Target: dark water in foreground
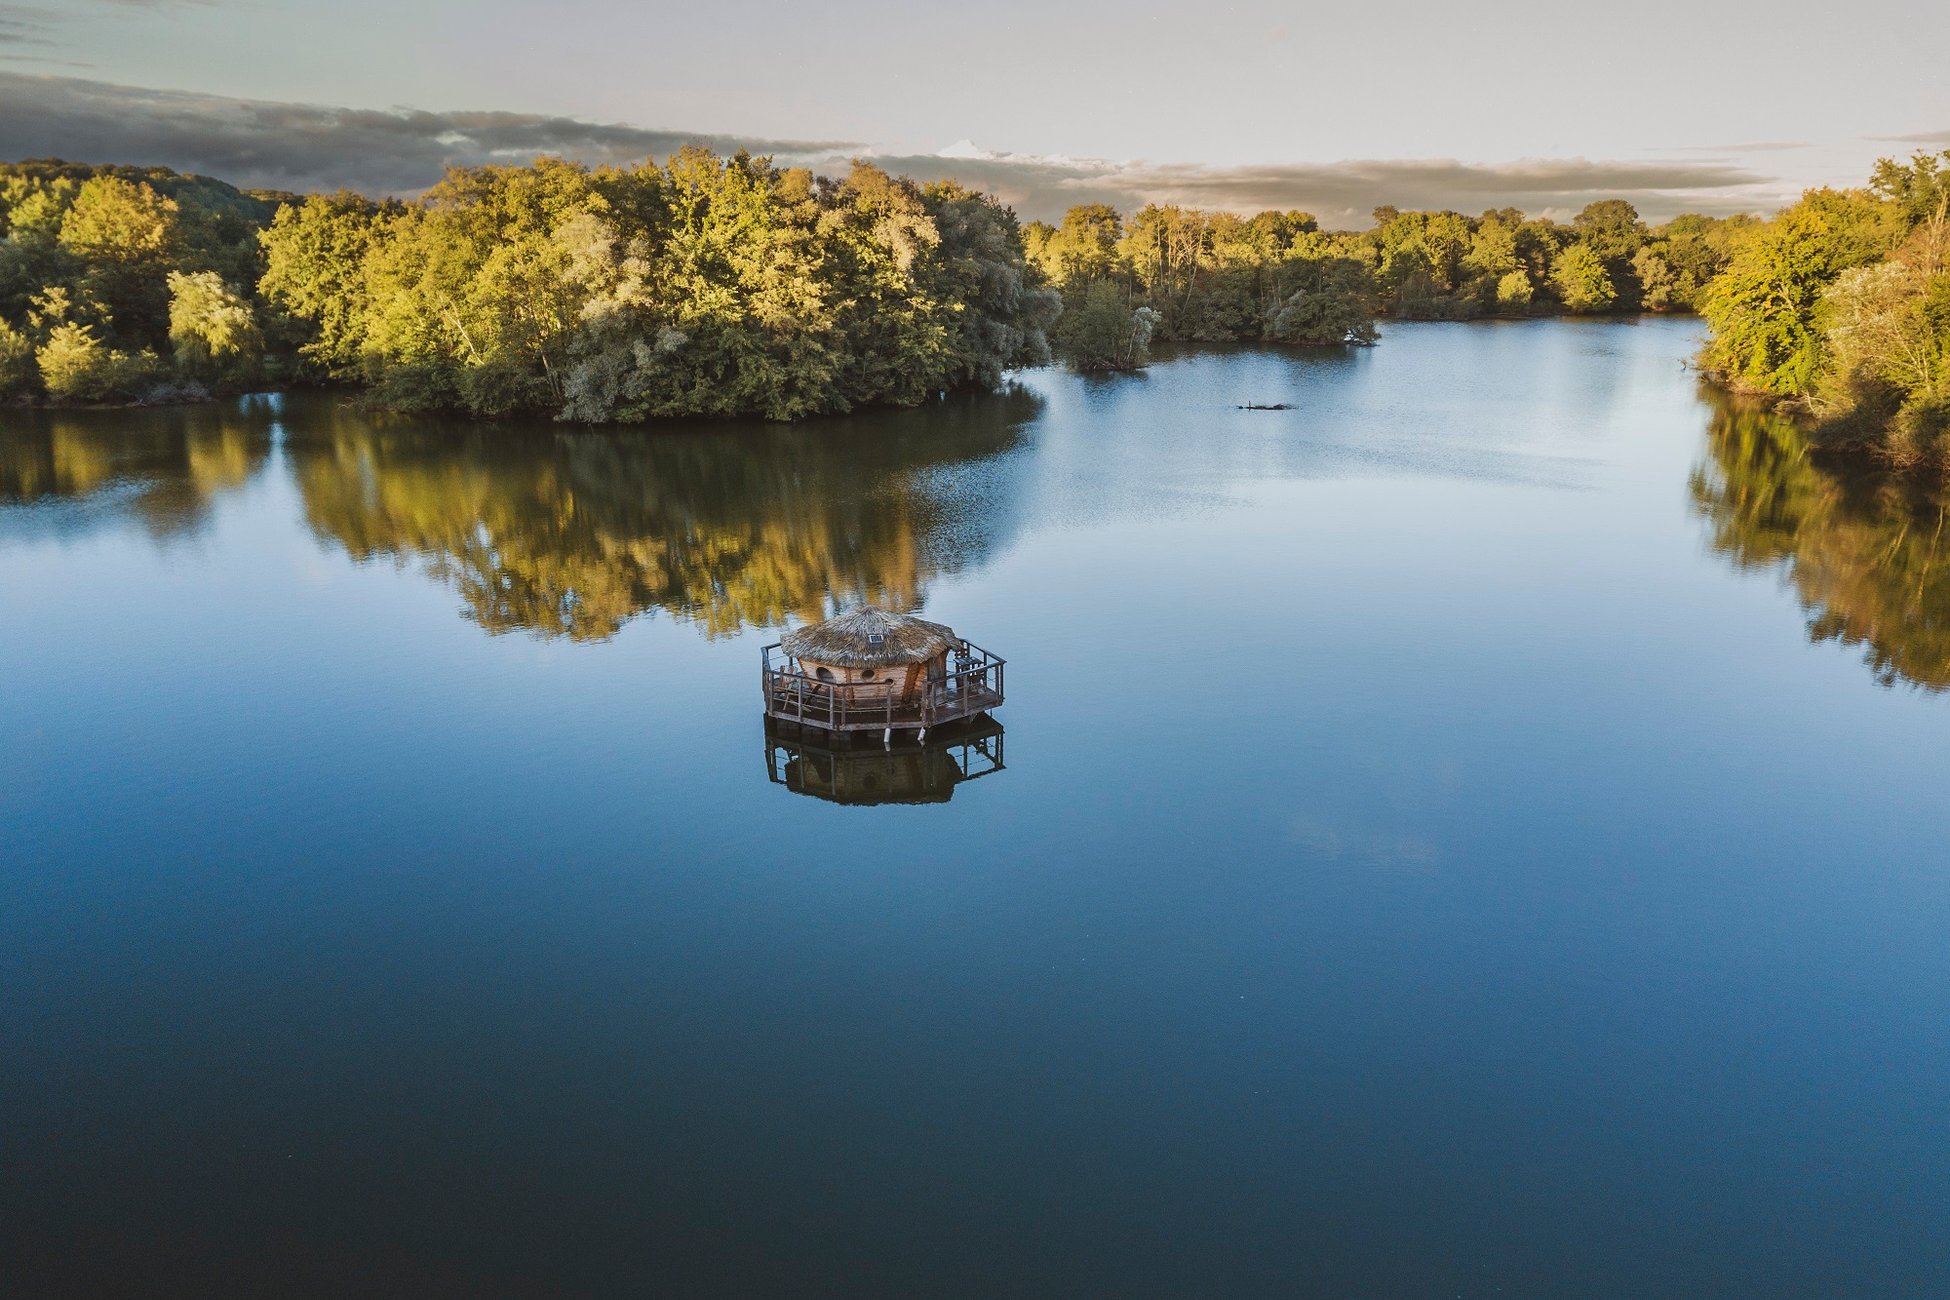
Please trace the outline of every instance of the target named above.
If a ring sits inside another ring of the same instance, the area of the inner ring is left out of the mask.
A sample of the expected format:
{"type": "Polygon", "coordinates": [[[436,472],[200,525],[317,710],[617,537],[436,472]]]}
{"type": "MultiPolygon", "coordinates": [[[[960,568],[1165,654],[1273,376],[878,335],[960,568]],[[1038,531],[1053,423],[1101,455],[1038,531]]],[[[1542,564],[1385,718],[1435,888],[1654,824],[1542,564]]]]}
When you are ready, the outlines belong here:
{"type": "Polygon", "coordinates": [[[1950,612],[1938,503],[1810,467],[1784,430],[1708,403],[1680,363],[1695,341],[1686,323],[1399,327],[1358,356],[1204,352],[1113,383],[1039,372],[1008,395],[800,428],[628,434],[474,432],[368,419],[313,398],[184,412],[0,420],[0,1268],[7,1295],[1793,1297],[1950,1296],[1950,612]],[[838,760],[771,748],[758,715],[757,651],[787,621],[866,596],[924,607],[1012,661],[994,754],[868,754],[853,776],[901,802],[840,806],[773,782],[838,760]]]}

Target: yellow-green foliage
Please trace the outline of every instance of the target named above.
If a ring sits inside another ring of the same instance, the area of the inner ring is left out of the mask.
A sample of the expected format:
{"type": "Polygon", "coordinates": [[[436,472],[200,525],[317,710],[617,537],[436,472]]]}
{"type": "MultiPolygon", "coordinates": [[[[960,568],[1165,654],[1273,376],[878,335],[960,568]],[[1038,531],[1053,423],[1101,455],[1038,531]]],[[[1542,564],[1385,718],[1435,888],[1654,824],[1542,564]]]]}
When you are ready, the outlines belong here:
{"type": "Polygon", "coordinates": [[[1817,190],[1741,239],[1729,268],[1708,288],[1706,313],[1714,331],[1704,353],[1705,364],[1737,387],[1802,403],[1817,415],[1816,438],[1822,445],[1866,451],[1899,466],[1950,469],[1950,167],[1950,155],[1917,154],[1907,164],[1884,159],[1867,190],[1817,190]]]}
{"type": "Polygon", "coordinates": [[[331,374],[364,378],[382,403],[409,408],[460,407],[484,416],[536,410],[590,423],[668,415],[761,415],[785,420],[879,403],[914,404],[948,388],[995,382],[1006,367],[1042,362],[1054,303],[1025,262],[1014,216],[993,200],[953,185],[922,187],[861,163],[837,183],[742,154],[726,159],[688,148],[661,165],[595,171],[551,159],[525,167],[456,169],[415,204],[375,207],[341,197],[286,210],[264,234],[267,297],[314,330],[302,351],[331,374]]]}
{"type": "Polygon", "coordinates": [[[1334,344],[1373,338],[1376,314],[1412,319],[1466,319],[1484,316],[1632,310],[1685,311],[1696,310],[1704,286],[1731,255],[1733,235],[1746,221],[1689,215],[1649,228],[1626,201],[1605,200],[1589,204],[1567,227],[1505,207],[1473,217],[1457,212],[1375,209],[1373,228],[1358,233],[1323,231],[1307,212],[1266,211],[1247,217],[1152,203],[1127,217],[1100,203],[1073,207],[1058,227],[1034,222],[1023,229],[1027,254],[1081,311],[1090,285],[1115,280],[1132,302],[1155,310],[1159,338],[1202,340],[1279,340],[1334,344]]]}
{"type": "Polygon", "coordinates": [[[87,326],[70,323],[55,327],[36,355],[42,385],[50,396],[58,400],[103,401],[135,397],[156,376],[157,364],[154,353],[131,353],[110,348],[87,326]]]}
{"type": "Polygon", "coordinates": [[[214,270],[192,273],[170,272],[167,281],[171,295],[169,311],[169,336],[179,368],[194,376],[244,376],[257,366],[263,347],[250,300],[224,282],[214,270]]]}
{"type": "Polygon", "coordinates": [[[299,353],[329,376],[343,379],[356,377],[366,328],[365,260],[379,234],[380,205],[343,190],[332,196],[314,195],[279,209],[262,240],[266,268],[258,287],[260,293],[311,325],[309,336],[300,344],[299,353]]]}
{"type": "Polygon", "coordinates": [[[1617,291],[1602,259],[1592,247],[1580,242],[1563,251],[1553,266],[1551,280],[1565,308],[1574,313],[1600,312],[1611,306],[1617,296],[1617,291]]]}
{"type": "Polygon", "coordinates": [[[214,180],[181,176],[162,168],[94,167],[50,161],[0,165],[0,322],[25,333],[49,358],[35,367],[58,375],[46,394],[56,400],[109,400],[148,389],[158,352],[176,351],[204,378],[226,378],[254,373],[267,348],[260,330],[240,328],[242,310],[256,323],[257,311],[246,290],[260,275],[255,232],[274,207],[214,180]],[[190,288],[183,308],[175,307],[179,277],[203,286],[210,278],[232,301],[197,325],[187,305],[203,291],[190,288]]]}
{"type": "Polygon", "coordinates": [[[1104,279],[1085,284],[1057,324],[1057,345],[1075,368],[1081,371],[1134,370],[1145,364],[1157,316],[1153,309],[1131,303],[1119,286],[1104,279]]]}
{"type": "Polygon", "coordinates": [[[0,401],[30,391],[38,376],[34,347],[26,334],[0,319],[0,401]]]}

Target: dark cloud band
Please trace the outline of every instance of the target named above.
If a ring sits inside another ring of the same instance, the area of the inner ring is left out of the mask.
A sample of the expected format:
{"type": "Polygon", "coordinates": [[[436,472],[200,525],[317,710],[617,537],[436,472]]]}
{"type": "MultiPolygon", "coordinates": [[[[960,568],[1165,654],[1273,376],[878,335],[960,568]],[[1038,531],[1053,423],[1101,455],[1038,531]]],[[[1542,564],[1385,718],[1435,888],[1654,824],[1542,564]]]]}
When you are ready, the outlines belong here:
{"type": "MultiPolygon", "coordinates": [[[[374,193],[413,193],[432,183],[448,165],[519,161],[549,153],[599,165],[663,156],[690,142],[726,151],[742,148],[792,161],[839,169],[864,147],[856,143],[698,134],[512,112],[377,111],[313,106],[140,88],[72,78],[0,72],[0,157],[63,156],[78,160],[162,164],[251,186],[308,190],[346,186],[374,193]]],[[[1475,211],[1509,205],[1537,214],[1573,211],[1596,198],[1625,197],[1654,220],[1685,210],[1715,213],[1763,209],[1779,201],[1772,179],[1718,160],[1617,163],[1570,159],[1487,165],[1448,160],[1352,161],[1331,164],[1218,167],[980,154],[973,156],[886,156],[875,159],[890,170],[925,179],[953,178],[995,193],[1028,217],[1053,217],[1075,202],[1108,202],[1126,210],[1155,200],[1222,209],[1303,208],[1338,226],[1363,226],[1376,204],[1475,211]]]]}
{"type": "Polygon", "coordinates": [[[1152,201],[1240,211],[1300,207],[1339,227],[1364,226],[1376,205],[1478,211],[1510,205],[1534,214],[1571,212],[1596,199],[1622,197],[1633,201],[1648,218],[1659,219],[1684,211],[1727,213],[1763,209],[1777,202],[1772,178],[1721,162],[1615,163],[1571,159],[1476,165],[1452,160],[1391,160],[1218,168],[1170,164],[1052,161],[1016,156],[970,159],[919,156],[878,159],[887,168],[919,177],[949,176],[989,188],[1028,215],[1044,215],[1075,202],[1108,202],[1125,209],[1152,201]]]}
{"type": "Polygon", "coordinates": [[[848,142],[745,138],[660,130],[511,112],[451,112],[358,110],[139,88],[80,79],[0,72],[0,157],[61,156],[77,160],[161,164],[254,187],[306,190],[349,187],[375,193],[411,193],[434,182],[445,166],[528,160],[546,152],[600,165],[663,155],[692,142],[723,150],[745,148],[786,157],[825,157],[859,147],[848,142]]]}

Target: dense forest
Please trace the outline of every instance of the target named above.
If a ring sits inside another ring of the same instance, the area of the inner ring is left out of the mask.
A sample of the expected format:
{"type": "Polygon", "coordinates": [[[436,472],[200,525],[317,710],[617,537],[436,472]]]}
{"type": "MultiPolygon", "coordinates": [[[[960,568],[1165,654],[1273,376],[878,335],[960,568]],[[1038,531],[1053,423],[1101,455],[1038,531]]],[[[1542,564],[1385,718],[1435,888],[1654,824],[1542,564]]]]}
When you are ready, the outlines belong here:
{"type": "Polygon", "coordinates": [[[1812,415],[1815,448],[1865,453],[1900,467],[1950,471],[1950,268],[1950,152],[1879,163],[1866,189],[1815,189],[1741,240],[1729,265],[1709,286],[1701,307],[1713,330],[1703,358],[1707,369],[1735,390],[1785,402],[1812,415]]]}
{"type": "Polygon", "coordinates": [[[589,424],[683,415],[760,415],[783,420],[877,405],[911,405],[948,389],[993,385],[1006,369],[1049,361],[1052,347],[1080,370],[1141,366],[1151,340],[1258,340],[1332,346],[1373,341],[1377,314],[1434,319],[1615,310],[1691,310],[1743,224],[1689,216],[1650,230],[1623,201],[1594,203],[1567,226],[1504,210],[1480,215],[1380,209],[1370,232],[1328,232],[1300,211],[1240,216],[1151,204],[1128,219],[1101,204],[1074,207],[1059,225],[1019,225],[1009,208],[951,182],[920,186],[860,162],[840,181],[755,158],[684,150],[661,165],[592,169],[545,158],[529,166],[457,169],[414,202],[251,192],[167,171],[31,162],[0,169],[0,396],[58,402],[169,401],[220,391],[316,382],[357,385],[382,407],[494,415],[535,411],[589,424]]]}
{"type": "Polygon", "coordinates": [[[205,382],[255,383],[274,376],[265,367],[266,356],[288,341],[265,332],[271,318],[253,292],[264,264],[260,236],[287,195],[245,193],[228,185],[159,168],[93,167],[50,161],[0,166],[0,398],[44,396],[60,402],[194,396],[205,382]]]}
{"type": "Polygon", "coordinates": [[[1502,208],[1477,215],[1378,208],[1369,230],[1336,233],[1298,210],[1242,215],[1152,204],[1129,216],[1101,204],[1077,205],[1057,224],[1019,223],[1010,208],[950,181],[922,186],[858,162],[842,180],[689,148],[660,164],[594,169],[546,158],[527,166],[456,169],[415,201],[253,192],[164,170],[33,162],[0,167],[0,400],[63,402],[163,401],[297,383],[354,385],[383,407],[492,416],[537,412],[587,424],[699,415],[788,419],[917,402],[1061,356],[1079,370],[1137,368],[1154,341],[1257,341],[1336,346],[1374,341],[1377,317],[1454,320],[1572,313],[1701,311],[1714,328],[1703,364],[1729,385],[1812,411],[1820,445],[1864,450],[1903,465],[1946,467],[1950,154],[1882,162],[1864,190],[1816,190],[1770,220],[1688,215],[1651,227],[1622,199],[1593,202],[1565,224],[1502,208]]]}
{"type": "Polygon", "coordinates": [[[1373,341],[1375,316],[1448,320],[1571,313],[1697,310],[1704,288],[1728,262],[1742,233],[1757,221],[1688,215],[1652,229],[1625,200],[1590,203],[1567,226],[1504,208],[1472,217],[1459,213],[1376,209],[1373,228],[1360,232],[1324,232],[1308,213],[1268,211],[1249,217],[1149,204],[1128,220],[1104,204],[1073,207],[1058,226],[1032,222],[1023,229],[1029,260],[1064,293],[1065,312],[1054,332],[1059,348],[1083,368],[1119,368],[1141,362],[1150,339],[1328,344],[1373,341]]]}
{"type": "Polygon", "coordinates": [[[686,149],[662,165],[592,170],[564,162],[456,170],[414,203],[376,202],[349,193],[302,198],[255,196],[167,175],[152,179],[41,163],[11,169],[0,183],[0,384],[57,400],[95,401],[300,381],[356,382],[385,407],[495,414],[546,410],[582,422],[750,413],[783,420],[877,404],[913,404],[943,390],[996,382],[1005,369],[1047,361],[1045,331],[1061,304],[1025,265],[1014,215],[993,200],[948,182],[923,188],[861,163],[839,182],[743,155],[726,158],[686,149]]]}

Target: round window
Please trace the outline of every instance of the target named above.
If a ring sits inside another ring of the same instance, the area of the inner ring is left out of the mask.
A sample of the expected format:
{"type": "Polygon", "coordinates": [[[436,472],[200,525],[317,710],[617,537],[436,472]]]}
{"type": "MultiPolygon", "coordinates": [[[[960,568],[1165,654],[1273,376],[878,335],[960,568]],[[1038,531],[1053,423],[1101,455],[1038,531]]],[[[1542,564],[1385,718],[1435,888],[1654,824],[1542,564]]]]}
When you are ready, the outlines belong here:
{"type": "Polygon", "coordinates": [[[836,680],[835,675],[832,670],[824,666],[820,666],[815,669],[815,675],[820,681],[827,682],[831,682],[836,680]]]}

